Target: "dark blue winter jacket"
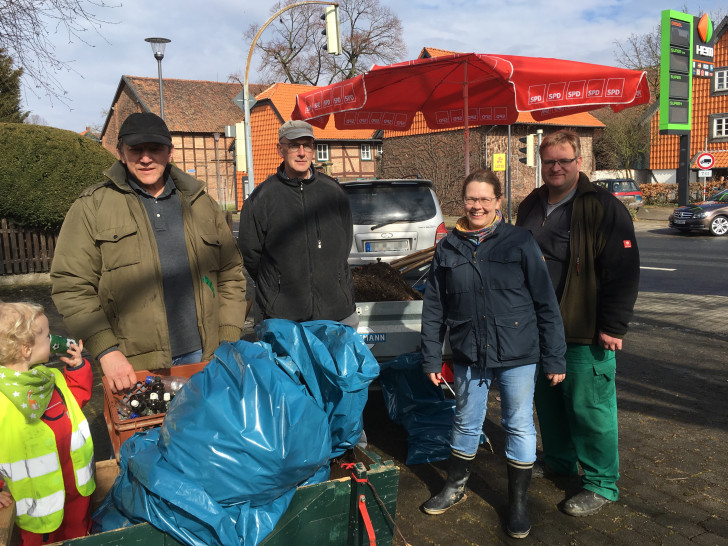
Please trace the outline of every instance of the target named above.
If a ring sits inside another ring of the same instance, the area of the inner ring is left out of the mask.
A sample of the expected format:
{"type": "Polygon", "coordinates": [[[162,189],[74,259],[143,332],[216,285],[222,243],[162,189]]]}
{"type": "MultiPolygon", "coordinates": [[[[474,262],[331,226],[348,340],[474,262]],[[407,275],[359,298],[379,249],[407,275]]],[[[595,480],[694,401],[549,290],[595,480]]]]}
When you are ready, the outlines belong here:
{"type": "Polygon", "coordinates": [[[542,254],[536,242],[527,230],[502,222],[492,235],[477,246],[456,233],[451,233],[437,245],[424,296],[421,334],[424,373],[440,373],[442,365],[442,345],[447,327],[454,362],[483,368],[514,366],[541,362],[544,373],[565,373],[565,343],[563,326],[558,304],[542,254]]]}

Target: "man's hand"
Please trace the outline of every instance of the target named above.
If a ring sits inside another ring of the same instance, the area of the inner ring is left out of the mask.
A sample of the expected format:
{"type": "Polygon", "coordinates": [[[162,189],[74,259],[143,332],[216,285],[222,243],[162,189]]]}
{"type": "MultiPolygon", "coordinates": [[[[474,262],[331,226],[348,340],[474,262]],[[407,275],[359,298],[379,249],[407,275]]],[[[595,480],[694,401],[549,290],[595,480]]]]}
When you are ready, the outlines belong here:
{"type": "Polygon", "coordinates": [[[433,383],[435,386],[439,386],[442,381],[442,374],[440,373],[429,373],[429,378],[433,383]]]}
{"type": "Polygon", "coordinates": [[[614,351],[622,349],[622,339],[613,337],[605,333],[600,331],[598,340],[601,347],[608,350],[614,351]]]}
{"type": "Polygon", "coordinates": [[[110,386],[113,393],[123,390],[129,389],[136,384],[137,378],[134,369],[122,352],[117,350],[108,353],[100,358],[100,363],[104,374],[110,382],[110,386]]]}
{"type": "Polygon", "coordinates": [[[555,386],[560,383],[564,381],[566,374],[557,374],[547,373],[546,376],[547,378],[550,382],[550,386],[555,386]]]}

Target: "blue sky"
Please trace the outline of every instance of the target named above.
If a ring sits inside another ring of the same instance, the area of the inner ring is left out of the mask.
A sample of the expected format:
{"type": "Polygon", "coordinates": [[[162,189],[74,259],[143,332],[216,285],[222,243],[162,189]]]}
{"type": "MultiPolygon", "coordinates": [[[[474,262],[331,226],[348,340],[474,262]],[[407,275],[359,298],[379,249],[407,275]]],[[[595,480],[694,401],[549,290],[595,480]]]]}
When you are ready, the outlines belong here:
{"type": "MultiPolygon", "coordinates": [[[[68,62],[72,70],[60,72],[56,76],[66,91],[66,103],[45,96],[29,85],[23,86],[23,108],[40,117],[49,125],[79,132],[87,126],[101,126],[122,75],[157,77],[157,64],[145,37],[160,36],[170,38],[162,65],[164,77],[225,82],[230,73],[243,71],[250,44],[243,39],[243,32],[251,24],[260,25],[269,18],[272,1],[232,0],[158,0],[154,2],[138,0],[106,0],[120,7],[94,10],[98,17],[110,21],[96,32],[91,30],[84,35],[85,44],[49,27],[48,37],[56,49],[57,58],[68,62]]],[[[727,11],[722,0],[680,1],[674,5],[653,0],[634,1],[610,0],[509,0],[505,1],[423,0],[382,0],[403,22],[407,58],[415,58],[424,46],[464,52],[495,53],[560,58],[615,66],[615,41],[624,42],[630,35],[650,32],[659,23],[661,10],[670,9],[695,14],[727,11]]],[[[253,59],[250,81],[254,83],[259,60],[253,59]]]]}

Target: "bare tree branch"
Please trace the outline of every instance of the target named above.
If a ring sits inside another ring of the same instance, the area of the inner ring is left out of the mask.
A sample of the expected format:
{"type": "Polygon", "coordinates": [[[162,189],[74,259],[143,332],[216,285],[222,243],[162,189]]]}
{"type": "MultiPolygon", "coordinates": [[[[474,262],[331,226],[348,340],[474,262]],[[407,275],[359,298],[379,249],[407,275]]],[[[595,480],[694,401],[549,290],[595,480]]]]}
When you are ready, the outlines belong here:
{"type": "MultiPolygon", "coordinates": [[[[402,40],[402,24],[399,18],[377,0],[342,0],[339,5],[343,55],[333,56],[325,52],[324,23],[321,19],[322,10],[320,5],[301,6],[283,13],[278,20],[269,27],[274,33],[273,37],[265,41],[261,39],[255,48],[262,53],[263,59],[259,69],[260,83],[271,83],[278,81],[316,85],[323,85],[355,76],[369,69],[373,63],[388,64],[399,60],[406,48],[402,40]]],[[[253,24],[243,35],[251,43],[259,28],[253,24]]],[[[277,2],[271,9],[271,13],[275,13],[296,0],[277,2]]],[[[232,74],[228,80],[239,81],[244,78],[239,74],[232,74]]]]}
{"type": "Polygon", "coordinates": [[[116,7],[105,0],[3,0],[0,4],[0,44],[23,70],[24,77],[32,83],[31,90],[38,95],[42,93],[50,98],[66,103],[64,97],[67,93],[56,76],[61,70],[72,70],[69,61],[59,59],[56,53],[56,47],[51,39],[54,34],[61,34],[69,43],[76,41],[92,46],[86,38],[88,31],[94,31],[99,37],[104,38],[100,31],[101,26],[110,22],[96,16],[95,10],[116,7]]]}

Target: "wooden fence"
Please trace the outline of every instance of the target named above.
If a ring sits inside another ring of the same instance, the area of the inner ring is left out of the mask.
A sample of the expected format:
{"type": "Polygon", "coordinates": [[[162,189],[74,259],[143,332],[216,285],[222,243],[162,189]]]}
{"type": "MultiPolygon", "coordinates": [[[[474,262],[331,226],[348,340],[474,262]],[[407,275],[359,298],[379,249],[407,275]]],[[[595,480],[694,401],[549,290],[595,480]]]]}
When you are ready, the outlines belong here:
{"type": "Polygon", "coordinates": [[[58,236],[59,233],[30,230],[17,226],[5,219],[0,219],[0,275],[49,272],[58,236]]]}
{"type": "MultiPolygon", "coordinates": [[[[4,275],[49,272],[59,233],[30,230],[17,226],[5,219],[0,219],[0,275],[4,275]]],[[[233,230],[233,218],[232,213],[228,211],[225,215],[229,228],[233,230]]]]}

